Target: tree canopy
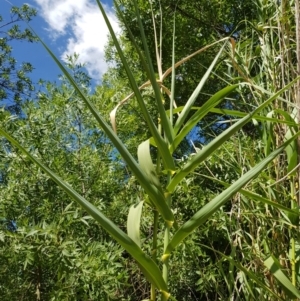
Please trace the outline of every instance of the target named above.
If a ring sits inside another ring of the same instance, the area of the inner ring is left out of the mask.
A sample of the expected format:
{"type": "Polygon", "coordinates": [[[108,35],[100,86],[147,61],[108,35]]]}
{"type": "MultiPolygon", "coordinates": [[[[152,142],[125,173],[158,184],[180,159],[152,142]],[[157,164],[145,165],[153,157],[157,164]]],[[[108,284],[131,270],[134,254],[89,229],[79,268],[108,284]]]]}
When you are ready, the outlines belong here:
{"type": "Polygon", "coordinates": [[[0,104],[10,108],[12,111],[20,109],[20,105],[23,100],[30,97],[34,87],[28,74],[33,70],[33,66],[29,63],[23,62],[20,66],[12,54],[12,50],[11,41],[20,41],[33,42],[38,40],[29,29],[23,26],[25,24],[20,25],[21,22],[29,22],[36,14],[36,10],[30,7],[26,3],[21,8],[15,7],[15,6],[11,8],[11,14],[9,19],[5,20],[0,15],[0,104]]]}

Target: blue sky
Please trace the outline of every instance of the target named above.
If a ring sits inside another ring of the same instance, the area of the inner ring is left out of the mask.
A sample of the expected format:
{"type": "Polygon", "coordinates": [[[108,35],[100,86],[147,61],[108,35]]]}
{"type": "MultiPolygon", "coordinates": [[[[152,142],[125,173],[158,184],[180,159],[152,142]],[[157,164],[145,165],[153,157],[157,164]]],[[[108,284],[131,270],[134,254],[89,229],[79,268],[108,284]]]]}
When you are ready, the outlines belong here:
{"type": "MultiPolygon", "coordinates": [[[[104,47],[107,41],[108,32],[95,1],[91,0],[32,0],[28,1],[16,0],[0,0],[1,14],[4,19],[3,24],[8,21],[10,16],[9,12],[12,5],[16,6],[20,6],[25,3],[37,9],[38,14],[31,23],[31,26],[56,55],[63,60],[67,54],[79,53],[81,62],[86,63],[87,72],[93,78],[94,82],[99,82],[103,73],[107,70],[107,65],[104,60],[104,47]]],[[[16,42],[12,43],[13,51],[13,55],[17,60],[20,65],[23,62],[31,62],[35,69],[31,76],[35,83],[41,78],[45,80],[58,81],[58,76],[60,72],[51,58],[40,43],[16,42]]],[[[100,1],[104,4],[107,13],[115,31],[119,30],[112,6],[112,0],[100,1]]]]}

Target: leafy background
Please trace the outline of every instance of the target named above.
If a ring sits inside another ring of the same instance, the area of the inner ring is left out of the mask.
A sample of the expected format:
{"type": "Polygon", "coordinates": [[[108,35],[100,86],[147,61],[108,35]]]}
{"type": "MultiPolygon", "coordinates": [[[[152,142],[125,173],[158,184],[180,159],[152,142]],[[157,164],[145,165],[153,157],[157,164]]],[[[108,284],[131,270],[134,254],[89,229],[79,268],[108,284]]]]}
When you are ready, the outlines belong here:
{"type": "MultiPolygon", "coordinates": [[[[150,285],[130,255],[114,241],[86,211],[82,209],[25,155],[1,137],[0,150],[0,219],[1,223],[0,242],[0,291],[4,300],[149,300],[150,285]]],[[[297,143],[293,142],[257,176],[192,233],[173,253],[169,261],[169,290],[176,300],[284,300],[300,297],[290,287],[299,288],[299,233],[297,143]],[[286,286],[285,277],[290,279],[286,286]],[[271,265],[265,260],[271,258],[271,265]]],[[[221,38],[231,36],[234,46],[225,50],[193,106],[200,107],[215,93],[229,84],[234,84],[241,80],[248,83],[227,97],[218,107],[232,112],[219,115],[215,111],[205,116],[181,143],[173,156],[177,170],[181,169],[207,144],[241,117],[235,112],[248,113],[295,79],[298,69],[295,2],[257,1],[212,1],[209,5],[204,1],[160,2],[139,1],[138,3],[155,71],[159,68],[156,57],[153,33],[152,12],[158,32],[161,15],[163,25],[162,70],[172,67],[173,18],[176,7],[176,61],[221,38]]],[[[145,197],[143,189],[104,131],[100,129],[78,93],[64,75],[59,83],[44,82],[40,88],[34,91],[28,74],[31,70],[27,64],[14,74],[16,67],[9,50],[11,39],[34,40],[30,32],[14,31],[10,38],[1,38],[0,83],[3,99],[14,99],[15,106],[2,108],[0,117],[1,127],[73,188],[103,213],[125,232],[129,207],[145,197]]],[[[230,138],[212,155],[177,185],[172,197],[172,210],[180,226],[201,208],[224,190],[225,183],[232,184],[290,137],[297,130],[298,86],[291,84],[251,122],[230,138]]],[[[76,55],[69,57],[66,66],[89,100],[108,122],[111,110],[131,92],[130,82],[112,39],[106,46],[106,60],[113,63],[103,76],[102,83],[90,93],[91,82],[76,55]]],[[[117,114],[117,134],[133,157],[137,159],[138,146],[150,136],[145,118],[137,101],[133,98],[120,108],[117,114]]],[[[183,106],[220,50],[218,45],[196,56],[175,70],[176,105],[183,106]]],[[[138,85],[142,84],[148,79],[124,21],[132,32],[137,45],[142,47],[132,1],[122,1],[123,17],[118,16],[122,32],[118,39],[127,62],[138,85]]],[[[149,254],[153,253],[153,208],[144,206],[140,232],[143,250],[149,254]]],[[[160,112],[154,104],[154,96],[151,88],[141,91],[147,110],[156,121],[160,112]]],[[[16,11],[22,21],[34,17],[35,13],[25,6],[16,11]]],[[[157,234],[157,247],[163,249],[164,233],[160,230],[157,234]]],[[[153,146],[150,153],[154,162],[157,157],[157,150],[153,146]]],[[[157,228],[164,229],[163,219],[159,218],[157,228]]],[[[165,85],[170,88],[172,78],[167,78],[165,85]]],[[[164,175],[160,174],[161,183],[166,184],[164,175]]],[[[169,108],[169,100],[166,96],[165,107],[169,108]]]]}

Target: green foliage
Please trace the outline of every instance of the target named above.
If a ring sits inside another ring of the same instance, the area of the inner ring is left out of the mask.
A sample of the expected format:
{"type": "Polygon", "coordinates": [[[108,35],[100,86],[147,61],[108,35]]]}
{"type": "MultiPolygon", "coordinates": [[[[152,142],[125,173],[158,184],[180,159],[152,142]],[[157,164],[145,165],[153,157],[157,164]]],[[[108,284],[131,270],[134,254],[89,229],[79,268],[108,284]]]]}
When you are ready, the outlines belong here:
{"type": "MultiPolygon", "coordinates": [[[[256,4],[252,1],[241,1],[237,0],[223,1],[209,1],[197,0],[192,2],[184,1],[144,1],[137,1],[144,27],[145,35],[153,65],[157,73],[160,67],[157,61],[157,51],[161,59],[162,70],[166,70],[172,66],[172,60],[173,56],[171,51],[173,34],[173,18],[176,22],[175,55],[176,62],[206,46],[222,38],[230,36],[237,40],[244,31],[245,25],[244,20],[252,21],[256,19],[256,4]],[[155,44],[154,32],[156,32],[159,40],[155,44]],[[155,28],[152,20],[153,16],[155,21],[155,28]]],[[[199,81],[203,77],[219,50],[217,47],[212,47],[207,50],[188,60],[176,69],[175,75],[176,86],[175,101],[178,106],[184,105],[192,94],[199,81]]],[[[121,25],[124,30],[121,40],[125,52],[130,51],[130,55],[126,57],[133,73],[141,72],[140,62],[136,58],[136,51],[131,45],[127,46],[130,40],[127,26],[132,32],[136,43],[141,47],[142,43],[138,25],[136,21],[133,1],[115,1],[115,6],[122,5],[122,14],[118,14],[121,25]]],[[[223,52],[216,68],[207,80],[205,85],[195,101],[195,106],[201,106],[217,91],[227,86],[228,83],[232,83],[233,78],[227,76],[227,67],[224,63],[225,53],[223,52]]],[[[221,133],[224,128],[214,122],[219,118],[214,114],[209,114],[199,123],[198,138],[209,140],[211,136],[221,133]],[[215,123],[214,127],[210,126],[215,123]]],[[[114,47],[110,46],[108,50],[110,58],[117,62],[117,73],[124,75],[124,71],[114,47]]],[[[166,77],[165,81],[166,85],[170,85],[171,79],[166,77]]],[[[228,102],[220,103],[220,107],[225,108],[228,102]]],[[[166,100],[166,107],[170,106],[168,96],[166,100]]],[[[236,94],[234,103],[238,104],[238,98],[236,94]]],[[[147,80],[143,78],[139,85],[147,80]]]]}
{"type": "MultiPolygon", "coordinates": [[[[171,1],[159,7],[159,2],[123,1],[119,17],[124,27],[124,35],[117,38],[113,32],[107,56],[116,63],[105,76],[103,83],[93,95],[88,95],[88,78],[76,67],[76,57],[70,57],[69,73],[46,46],[63,73],[65,82],[59,87],[48,84],[46,93],[40,95],[37,103],[29,102],[24,105],[25,118],[14,120],[6,111],[1,114],[1,133],[6,139],[1,140],[0,183],[5,202],[0,203],[1,230],[0,241],[3,247],[0,259],[4,263],[0,275],[4,285],[0,289],[7,299],[84,300],[168,300],[286,300],[299,296],[299,211],[296,201],[299,184],[296,178],[298,128],[295,109],[297,78],[290,61],[286,64],[277,63],[281,53],[280,35],[275,29],[287,30],[288,19],[275,19],[274,13],[281,13],[272,1],[253,2],[217,1],[208,4],[201,1],[178,3],[175,21],[176,37],[172,33],[173,25],[166,16],[173,16],[175,5],[171,1]],[[203,49],[200,59],[190,58],[176,69],[174,56],[186,57],[189,44],[196,51],[201,43],[213,43],[216,37],[233,32],[233,26],[238,26],[238,30],[222,49],[218,42],[203,49]],[[209,123],[205,131],[214,134],[202,144],[189,135],[189,130],[209,123]],[[209,24],[199,35],[181,34],[195,22],[209,24]],[[153,38],[153,31],[163,25],[163,45],[153,38]],[[161,71],[171,66],[181,76],[164,77],[161,71]],[[206,8],[201,14],[201,20],[194,14],[199,4],[206,8]],[[183,106],[172,109],[173,100],[183,106]],[[187,152],[182,149],[184,143],[190,148],[187,152]],[[171,51],[173,38],[177,46],[171,51]],[[107,124],[110,111],[112,125],[107,124]],[[72,200],[82,205],[80,210],[72,200]],[[13,286],[21,288],[14,293],[13,286]],[[133,89],[134,95],[126,98],[133,89]],[[248,21],[241,23],[245,15],[248,21]]],[[[284,42],[285,47],[295,38],[292,34],[284,42]]],[[[102,12],[105,16],[101,3],[97,1],[102,12]]],[[[286,10],[291,6],[282,3],[286,10]]]]}
{"type": "MultiPolygon", "coordinates": [[[[32,300],[38,291],[42,299],[52,300],[105,299],[120,300],[129,285],[123,268],[127,263],[122,250],[108,239],[106,235],[85,211],[77,209],[68,196],[60,191],[54,183],[20,153],[2,140],[1,147],[1,203],[0,208],[2,241],[1,246],[1,295],[7,300],[32,300]]],[[[31,150],[71,185],[78,190],[98,208],[108,212],[108,216],[117,214],[122,222],[125,218],[113,205],[118,199],[115,194],[119,190],[118,196],[124,202],[123,194],[124,184],[124,168],[120,162],[113,159],[113,149],[103,132],[94,129],[93,120],[76,95],[65,83],[60,88],[48,83],[46,93],[39,95],[39,102],[28,102],[22,106],[26,118],[5,120],[6,129],[14,133],[15,137],[31,150]]]]}
{"type": "Polygon", "coordinates": [[[23,29],[18,23],[24,22],[29,22],[36,14],[36,10],[30,7],[26,3],[21,7],[11,7],[11,15],[9,20],[4,20],[0,15],[0,29],[1,27],[0,38],[0,102],[4,103],[4,106],[10,107],[10,110],[19,112],[20,107],[19,106],[22,100],[30,97],[31,93],[35,89],[28,75],[33,69],[32,65],[29,63],[22,63],[21,67],[17,69],[17,61],[12,55],[12,48],[9,44],[13,41],[25,41],[32,42],[37,41],[37,39],[28,28],[23,29]],[[7,28],[7,31],[3,30],[7,28]]]}

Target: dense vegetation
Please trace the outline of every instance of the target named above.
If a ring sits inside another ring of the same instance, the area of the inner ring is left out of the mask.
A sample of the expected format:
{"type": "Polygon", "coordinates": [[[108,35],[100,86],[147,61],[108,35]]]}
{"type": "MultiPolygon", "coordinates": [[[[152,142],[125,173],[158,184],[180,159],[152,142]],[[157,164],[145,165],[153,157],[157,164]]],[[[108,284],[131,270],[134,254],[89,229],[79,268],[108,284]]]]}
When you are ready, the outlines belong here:
{"type": "Polygon", "coordinates": [[[0,15],[0,104],[5,103],[5,107],[9,107],[9,111],[20,113],[20,108],[21,102],[25,99],[30,98],[31,92],[35,89],[28,75],[33,69],[32,65],[28,62],[24,63],[18,68],[16,59],[12,55],[12,48],[10,45],[12,41],[22,41],[33,42],[38,40],[36,39],[29,29],[22,30],[20,23],[25,21],[28,22],[36,15],[36,11],[27,5],[23,5],[21,8],[13,7],[11,10],[11,14],[9,20],[3,20],[0,15]]]}
{"type": "MultiPolygon", "coordinates": [[[[112,36],[106,50],[107,60],[114,62],[93,94],[89,92],[90,80],[76,60],[77,56],[70,57],[67,66],[60,65],[63,75],[61,85],[45,83],[43,92],[32,93],[33,87],[26,74],[32,67],[28,64],[16,73],[9,43],[11,39],[37,40],[29,31],[21,32],[16,26],[0,39],[0,100],[15,99],[15,108],[2,107],[0,114],[0,291],[3,300],[276,300],[300,300],[299,182],[298,119],[300,104],[300,37],[299,2],[267,0],[247,1],[131,1],[114,1],[123,32],[119,37],[112,36]]],[[[15,21],[30,20],[36,13],[24,6],[13,10],[17,17],[15,21]]]]}

